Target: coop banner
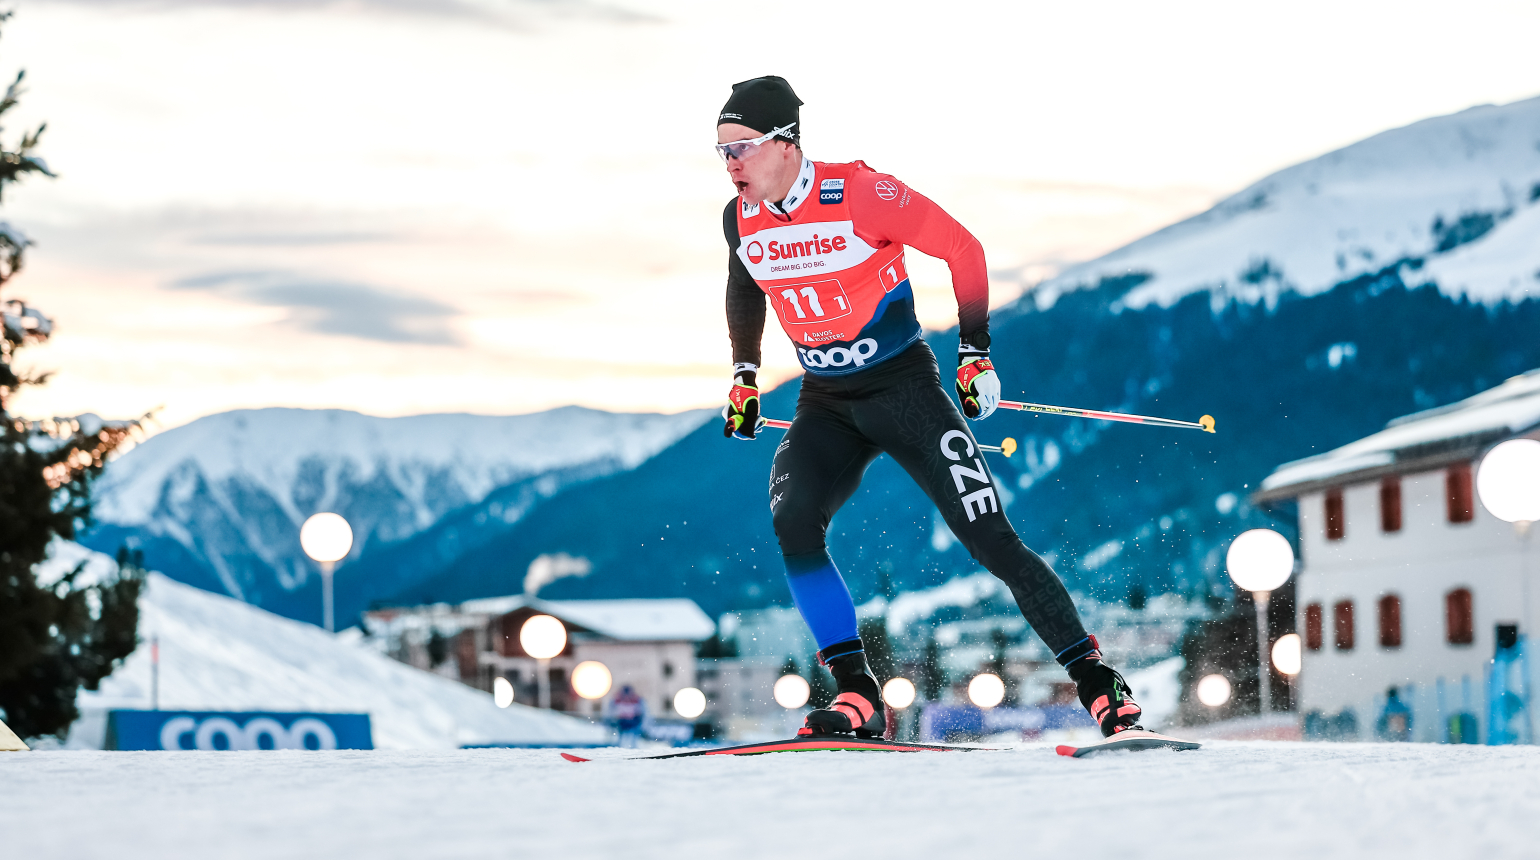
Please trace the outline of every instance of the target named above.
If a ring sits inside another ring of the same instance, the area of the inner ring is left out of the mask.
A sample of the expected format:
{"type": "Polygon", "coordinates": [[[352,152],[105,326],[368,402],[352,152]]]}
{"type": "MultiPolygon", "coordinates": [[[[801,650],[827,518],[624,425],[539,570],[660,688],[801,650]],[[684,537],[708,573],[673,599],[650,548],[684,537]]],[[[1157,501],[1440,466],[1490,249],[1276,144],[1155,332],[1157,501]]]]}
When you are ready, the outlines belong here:
{"type": "Polygon", "coordinates": [[[249,712],[195,712],[132,710],[120,709],[109,712],[106,748],[120,750],[300,750],[373,749],[370,717],[366,714],[249,712]]]}

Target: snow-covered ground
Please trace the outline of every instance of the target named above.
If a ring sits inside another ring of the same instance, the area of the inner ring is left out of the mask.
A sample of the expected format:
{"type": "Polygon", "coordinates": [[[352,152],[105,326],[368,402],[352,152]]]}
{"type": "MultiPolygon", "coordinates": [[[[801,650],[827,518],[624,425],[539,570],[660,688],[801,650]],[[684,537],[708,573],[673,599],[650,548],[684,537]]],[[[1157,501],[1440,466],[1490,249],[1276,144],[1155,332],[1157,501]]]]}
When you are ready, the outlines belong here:
{"type": "Polygon", "coordinates": [[[597,751],[591,764],[566,763],[555,751],[357,752],[0,753],[0,828],[6,857],[135,858],[615,858],[781,858],[840,855],[881,858],[1352,858],[1496,858],[1536,856],[1532,824],[1540,814],[1540,749],[1525,747],[1217,742],[1196,753],[1153,752],[1068,760],[1041,746],[986,753],[944,754],[801,753],[747,758],[712,757],[656,762],[617,761],[623,750],[597,751]]]}

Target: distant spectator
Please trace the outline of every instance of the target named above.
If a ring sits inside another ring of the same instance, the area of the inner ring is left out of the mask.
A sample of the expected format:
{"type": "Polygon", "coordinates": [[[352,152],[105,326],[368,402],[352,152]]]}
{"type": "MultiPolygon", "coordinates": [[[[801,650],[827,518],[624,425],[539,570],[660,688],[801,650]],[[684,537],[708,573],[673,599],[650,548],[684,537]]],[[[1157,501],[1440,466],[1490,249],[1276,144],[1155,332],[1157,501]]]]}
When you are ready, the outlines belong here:
{"type": "Polygon", "coordinates": [[[619,693],[607,705],[607,717],[614,725],[618,733],[620,745],[627,748],[635,748],[642,734],[647,715],[647,708],[644,699],[637,694],[631,685],[623,685],[619,693]]]}
{"type": "Polygon", "coordinates": [[[1411,741],[1412,710],[1399,697],[1399,690],[1395,687],[1390,687],[1387,692],[1386,703],[1377,722],[1376,729],[1380,739],[1390,741],[1411,741]]]}

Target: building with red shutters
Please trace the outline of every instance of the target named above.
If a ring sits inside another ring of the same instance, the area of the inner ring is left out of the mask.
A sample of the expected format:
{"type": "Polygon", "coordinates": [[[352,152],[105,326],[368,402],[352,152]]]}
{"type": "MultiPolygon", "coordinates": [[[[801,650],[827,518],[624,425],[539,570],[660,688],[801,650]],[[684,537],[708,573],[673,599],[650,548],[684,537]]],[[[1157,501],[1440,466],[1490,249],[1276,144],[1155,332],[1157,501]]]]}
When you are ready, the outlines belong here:
{"type": "Polygon", "coordinates": [[[1540,438],[1540,370],[1532,371],[1455,404],[1394,419],[1383,431],[1324,454],[1279,466],[1252,499],[1260,505],[1297,501],[1300,561],[1297,588],[1297,630],[1303,641],[1303,668],[1295,683],[1296,703],[1310,726],[1328,726],[1332,735],[1372,739],[1390,687],[1412,708],[1414,740],[1449,741],[1449,723],[1463,713],[1473,715],[1484,740],[1486,673],[1500,635],[1527,634],[1540,619],[1540,538],[1493,516],[1481,506],[1475,480],[1483,455],[1503,440],[1520,437],[1540,438]]]}

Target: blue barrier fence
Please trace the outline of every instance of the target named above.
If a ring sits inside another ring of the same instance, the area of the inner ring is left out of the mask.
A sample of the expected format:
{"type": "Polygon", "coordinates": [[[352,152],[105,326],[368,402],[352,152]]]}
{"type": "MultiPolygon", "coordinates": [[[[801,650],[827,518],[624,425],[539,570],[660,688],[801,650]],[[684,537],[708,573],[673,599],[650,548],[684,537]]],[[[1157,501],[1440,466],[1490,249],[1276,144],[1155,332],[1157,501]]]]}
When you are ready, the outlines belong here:
{"type": "Polygon", "coordinates": [[[120,709],[109,711],[105,748],[111,750],[283,750],[373,749],[370,717],[366,714],[310,713],[157,711],[120,709]]]}

